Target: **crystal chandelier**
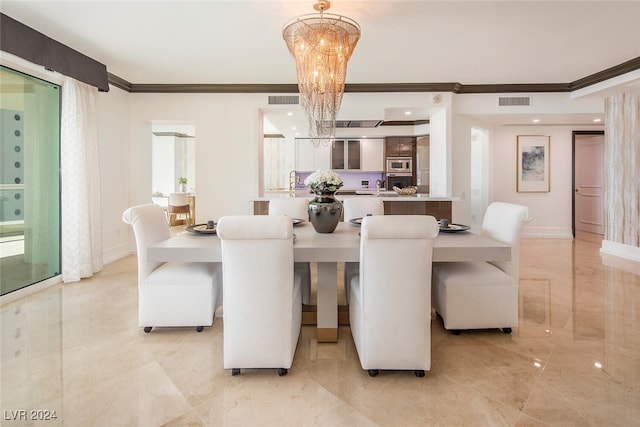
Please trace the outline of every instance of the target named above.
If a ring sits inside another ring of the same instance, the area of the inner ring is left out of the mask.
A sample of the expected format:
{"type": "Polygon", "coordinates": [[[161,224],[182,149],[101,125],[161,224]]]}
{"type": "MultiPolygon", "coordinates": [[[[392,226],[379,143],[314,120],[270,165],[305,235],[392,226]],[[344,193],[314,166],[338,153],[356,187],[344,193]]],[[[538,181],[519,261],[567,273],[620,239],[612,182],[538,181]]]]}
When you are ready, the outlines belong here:
{"type": "Polygon", "coordinates": [[[319,13],[300,16],[286,23],[283,29],[283,37],[296,63],[298,86],[302,106],[309,120],[309,135],[314,146],[318,147],[320,143],[327,144],[335,135],[336,117],[341,104],[345,83],[347,63],[360,37],[360,27],[356,22],[346,17],[324,13],[330,6],[330,1],[317,1],[313,6],[319,13]]]}

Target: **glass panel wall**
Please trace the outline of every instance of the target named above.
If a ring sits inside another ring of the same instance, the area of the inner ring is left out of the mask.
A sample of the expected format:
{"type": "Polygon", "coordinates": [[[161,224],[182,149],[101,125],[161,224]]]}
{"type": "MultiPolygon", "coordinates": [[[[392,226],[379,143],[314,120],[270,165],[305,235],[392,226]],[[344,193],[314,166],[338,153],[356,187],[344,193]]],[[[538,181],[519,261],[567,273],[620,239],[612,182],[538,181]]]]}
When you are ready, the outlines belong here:
{"type": "Polygon", "coordinates": [[[59,86],[27,75],[5,67],[0,67],[0,118],[1,122],[0,151],[0,285],[2,295],[60,274],[60,93],[59,86]]]}

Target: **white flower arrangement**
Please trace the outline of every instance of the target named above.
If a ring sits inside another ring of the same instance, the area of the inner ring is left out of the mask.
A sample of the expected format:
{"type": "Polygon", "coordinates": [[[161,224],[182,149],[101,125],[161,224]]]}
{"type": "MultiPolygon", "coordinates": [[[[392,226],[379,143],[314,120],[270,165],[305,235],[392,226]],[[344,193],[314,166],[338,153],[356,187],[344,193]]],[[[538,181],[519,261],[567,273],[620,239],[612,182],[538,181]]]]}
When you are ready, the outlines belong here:
{"type": "Polygon", "coordinates": [[[314,172],[304,180],[304,185],[317,192],[319,191],[324,192],[334,192],[343,186],[343,181],[339,174],[331,170],[320,169],[314,172]]]}

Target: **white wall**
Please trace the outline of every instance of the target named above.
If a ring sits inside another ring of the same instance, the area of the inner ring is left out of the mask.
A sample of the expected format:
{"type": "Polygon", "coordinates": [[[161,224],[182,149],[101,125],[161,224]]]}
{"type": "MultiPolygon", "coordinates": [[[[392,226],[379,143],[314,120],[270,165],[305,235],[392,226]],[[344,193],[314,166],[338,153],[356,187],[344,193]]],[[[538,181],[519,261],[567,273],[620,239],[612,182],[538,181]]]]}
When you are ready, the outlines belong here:
{"type": "Polygon", "coordinates": [[[524,126],[522,127],[496,127],[490,137],[492,164],[491,170],[492,192],[492,200],[522,204],[528,207],[532,221],[526,224],[523,235],[527,236],[572,238],[572,197],[573,193],[572,178],[572,130],[602,130],[602,126],[583,126],[578,128],[561,126],[540,127],[536,126],[524,126]],[[516,188],[516,177],[517,135],[550,135],[550,193],[517,193],[516,188]]]}
{"type": "Polygon", "coordinates": [[[258,196],[259,121],[258,109],[266,103],[268,96],[260,94],[131,94],[130,136],[131,152],[131,174],[136,177],[131,183],[132,191],[130,204],[150,202],[151,191],[151,123],[158,120],[171,121],[186,121],[193,124],[197,135],[196,150],[196,180],[198,184],[196,198],[196,222],[203,222],[210,219],[218,220],[221,216],[229,214],[249,214],[253,212],[252,198],[258,196]]]}
{"type": "Polygon", "coordinates": [[[129,205],[130,184],[135,178],[131,177],[129,166],[129,134],[130,94],[112,86],[110,92],[98,94],[98,132],[99,154],[101,183],[103,260],[107,264],[131,252],[133,248],[130,226],[122,222],[122,214],[129,205]]]}
{"type": "Polygon", "coordinates": [[[453,133],[453,195],[460,197],[460,201],[453,204],[453,221],[465,224],[471,224],[470,185],[470,149],[471,127],[479,127],[489,130],[490,158],[489,170],[491,183],[489,201],[500,201],[516,203],[527,206],[533,219],[525,225],[523,236],[572,238],[572,130],[603,130],[603,126],[547,126],[541,125],[499,126],[477,119],[483,116],[490,120],[492,114],[508,114],[535,115],[543,119],[546,113],[602,113],[604,109],[603,99],[591,98],[572,99],[567,93],[527,93],[521,94],[480,94],[456,95],[454,100],[453,133]],[[516,152],[518,135],[550,135],[550,193],[517,193],[516,188],[516,152]],[[497,101],[499,96],[531,96],[531,106],[499,107],[497,101]]]}

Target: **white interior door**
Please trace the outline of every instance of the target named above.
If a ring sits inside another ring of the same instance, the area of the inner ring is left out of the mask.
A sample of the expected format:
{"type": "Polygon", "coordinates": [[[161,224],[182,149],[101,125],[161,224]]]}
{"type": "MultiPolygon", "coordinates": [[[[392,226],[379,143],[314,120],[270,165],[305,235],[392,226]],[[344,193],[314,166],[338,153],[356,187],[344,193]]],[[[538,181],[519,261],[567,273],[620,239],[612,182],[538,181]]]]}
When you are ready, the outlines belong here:
{"type": "Polygon", "coordinates": [[[604,135],[575,135],[575,226],[576,230],[600,234],[604,234],[603,175],[604,135]]]}

